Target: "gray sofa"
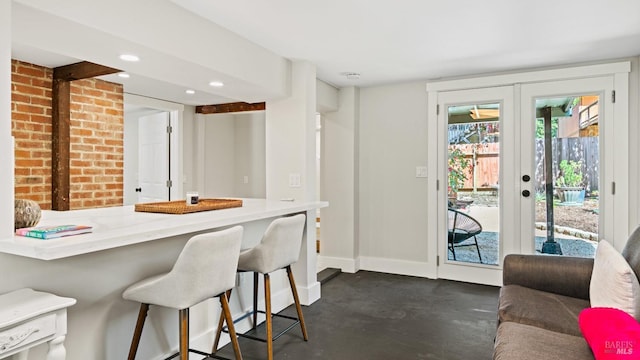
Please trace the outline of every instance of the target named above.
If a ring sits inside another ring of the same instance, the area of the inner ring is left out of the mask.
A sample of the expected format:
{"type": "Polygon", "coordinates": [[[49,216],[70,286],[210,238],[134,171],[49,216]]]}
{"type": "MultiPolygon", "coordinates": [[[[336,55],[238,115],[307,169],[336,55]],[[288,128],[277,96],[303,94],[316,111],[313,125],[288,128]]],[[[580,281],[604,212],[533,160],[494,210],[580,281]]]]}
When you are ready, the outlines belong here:
{"type": "MultiPolygon", "coordinates": [[[[584,308],[590,307],[589,296],[589,289],[594,260],[592,259],[546,255],[509,255],[505,257],[503,272],[503,286],[500,292],[498,312],[498,325],[493,356],[493,360],[536,359],[554,360],[593,359],[592,353],[581,333],[578,323],[578,316],[584,308]]],[[[640,273],[640,227],[631,234],[622,254],[638,278],[640,273]]]]}

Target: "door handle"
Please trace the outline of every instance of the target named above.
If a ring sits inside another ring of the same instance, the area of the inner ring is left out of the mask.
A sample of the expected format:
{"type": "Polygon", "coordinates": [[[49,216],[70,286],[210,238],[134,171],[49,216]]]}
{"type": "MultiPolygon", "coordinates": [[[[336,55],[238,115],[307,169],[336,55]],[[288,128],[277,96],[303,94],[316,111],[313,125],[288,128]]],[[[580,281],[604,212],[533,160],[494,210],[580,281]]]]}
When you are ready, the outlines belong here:
{"type": "Polygon", "coordinates": [[[136,192],[142,192],[142,188],[138,187],[140,188],[136,188],[135,191],[136,192]]]}
{"type": "Polygon", "coordinates": [[[525,197],[529,197],[530,195],[530,191],[528,190],[523,190],[522,192],[522,196],[525,197]]]}

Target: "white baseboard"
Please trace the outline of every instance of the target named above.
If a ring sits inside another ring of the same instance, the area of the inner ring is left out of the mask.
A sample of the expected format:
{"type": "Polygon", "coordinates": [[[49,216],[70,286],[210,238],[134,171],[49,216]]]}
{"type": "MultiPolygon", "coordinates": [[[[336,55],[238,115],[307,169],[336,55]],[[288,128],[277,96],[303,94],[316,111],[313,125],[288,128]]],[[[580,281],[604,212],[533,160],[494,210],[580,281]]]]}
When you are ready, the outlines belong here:
{"type": "MultiPolygon", "coordinates": [[[[299,298],[301,305],[310,305],[320,299],[321,295],[321,286],[320,282],[316,281],[316,282],[312,284],[308,287],[304,287],[296,286],[297,288],[299,298]]],[[[291,296],[291,303],[293,303],[293,299],[291,296]]]]}
{"type": "Polygon", "coordinates": [[[429,278],[433,279],[437,278],[437,268],[432,264],[420,262],[371,257],[360,257],[355,259],[332,257],[319,255],[317,260],[318,264],[318,271],[328,268],[337,268],[347,273],[355,273],[360,270],[364,270],[388,273],[393,274],[406,275],[429,278]]]}
{"type": "Polygon", "coordinates": [[[392,274],[405,275],[429,278],[433,279],[437,278],[437,268],[432,264],[421,262],[370,257],[360,257],[360,269],[364,270],[388,273],[392,274]]]}
{"type": "Polygon", "coordinates": [[[318,272],[323,270],[327,268],[336,268],[341,269],[342,272],[350,273],[354,273],[360,270],[360,264],[359,259],[341,258],[335,257],[331,257],[319,255],[317,259],[318,267],[318,272]]]}

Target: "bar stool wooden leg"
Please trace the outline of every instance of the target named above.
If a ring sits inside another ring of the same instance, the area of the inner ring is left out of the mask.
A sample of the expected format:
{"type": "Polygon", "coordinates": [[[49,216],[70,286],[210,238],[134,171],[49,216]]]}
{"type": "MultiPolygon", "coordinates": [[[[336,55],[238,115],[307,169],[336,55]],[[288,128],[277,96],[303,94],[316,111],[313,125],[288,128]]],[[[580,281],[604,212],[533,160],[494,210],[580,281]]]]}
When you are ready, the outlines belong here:
{"type": "Polygon", "coordinates": [[[149,304],[145,304],[141,304],[132,341],[128,357],[128,360],[135,360],[136,355],[140,340],[143,328],[149,308],[149,304]]]}
{"type": "Polygon", "coordinates": [[[264,285],[265,295],[266,331],[266,340],[267,344],[268,360],[273,360],[273,331],[272,326],[271,303],[270,280],[269,274],[264,274],[264,285]]]}
{"type": "Polygon", "coordinates": [[[256,272],[253,273],[254,278],[253,301],[253,329],[256,329],[257,325],[257,317],[258,311],[257,307],[258,301],[258,292],[259,274],[256,272]]]}
{"type": "Polygon", "coordinates": [[[179,310],[179,318],[180,340],[179,348],[180,354],[180,360],[188,360],[189,358],[189,308],[179,310]]]}
{"type": "Polygon", "coordinates": [[[223,310],[230,316],[228,300],[224,293],[234,286],[243,234],[243,229],[240,225],[228,229],[204,234],[195,235],[188,240],[170,271],[164,274],[141,280],[131,285],[121,294],[125,300],[135,301],[142,304],[130,351],[129,359],[134,360],[144,321],[149,304],[153,304],[173,309],[178,311],[179,346],[177,354],[173,354],[169,359],[188,360],[191,352],[211,358],[211,353],[189,348],[190,337],[189,320],[190,308],[210,298],[223,296],[223,310]],[[172,296],[166,295],[176,291],[176,284],[187,283],[199,291],[180,291],[172,296]],[[193,276],[193,269],[198,269],[198,276],[193,276]]]}
{"type": "MultiPolygon", "coordinates": [[[[216,335],[212,349],[212,354],[214,354],[217,352],[222,331],[224,324],[225,319],[225,315],[223,311],[221,311],[217,330],[216,335]]],[[[230,298],[232,289],[226,292],[226,296],[227,300],[230,298]]]]}
{"type": "Polygon", "coordinates": [[[287,266],[286,269],[295,304],[304,340],[308,342],[308,336],[301,307],[297,290],[295,283],[294,277],[291,268],[291,266],[287,266]]]}
{"type": "Polygon", "coordinates": [[[228,301],[226,294],[222,294],[220,297],[222,307],[222,311],[226,320],[232,345],[234,352],[236,360],[242,360],[242,357],[237,338],[234,325],[233,320],[228,301]]]}

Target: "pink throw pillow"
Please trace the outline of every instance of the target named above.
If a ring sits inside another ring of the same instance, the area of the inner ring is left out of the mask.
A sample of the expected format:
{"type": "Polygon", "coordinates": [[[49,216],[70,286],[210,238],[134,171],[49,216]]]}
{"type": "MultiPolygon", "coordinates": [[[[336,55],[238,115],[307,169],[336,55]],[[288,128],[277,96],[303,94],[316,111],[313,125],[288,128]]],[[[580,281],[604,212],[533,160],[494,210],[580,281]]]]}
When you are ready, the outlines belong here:
{"type": "Polygon", "coordinates": [[[623,359],[627,360],[636,359],[640,360],[640,325],[632,316],[621,310],[614,308],[602,308],[597,307],[584,309],[579,316],[579,325],[583,335],[590,347],[596,360],[619,359],[623,359]]]}

